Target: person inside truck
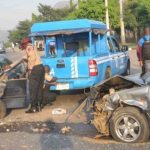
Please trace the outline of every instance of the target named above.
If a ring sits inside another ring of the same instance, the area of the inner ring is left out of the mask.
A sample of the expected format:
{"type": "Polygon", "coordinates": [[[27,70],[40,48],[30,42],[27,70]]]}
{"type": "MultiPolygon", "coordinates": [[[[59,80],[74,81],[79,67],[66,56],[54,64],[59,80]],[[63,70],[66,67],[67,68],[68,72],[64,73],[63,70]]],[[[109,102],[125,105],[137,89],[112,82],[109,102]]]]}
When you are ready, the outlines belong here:
{"type": "Polygon", "coordinates": [[[138,41],[137,51],[137,55],[139,63],[139,64],[142,68],[142,72],[141,77],[143,77],[146,73],[150,72],[150,27],[146,27],[144,30],[145,35],[138,41]]]}
{"type": "Polygon", "coordinates": [[[55,43],[56,42],[51,42],[49,43],[50,51],[49,49],[50,55],[51,56],[56,56],[55,43]]]}

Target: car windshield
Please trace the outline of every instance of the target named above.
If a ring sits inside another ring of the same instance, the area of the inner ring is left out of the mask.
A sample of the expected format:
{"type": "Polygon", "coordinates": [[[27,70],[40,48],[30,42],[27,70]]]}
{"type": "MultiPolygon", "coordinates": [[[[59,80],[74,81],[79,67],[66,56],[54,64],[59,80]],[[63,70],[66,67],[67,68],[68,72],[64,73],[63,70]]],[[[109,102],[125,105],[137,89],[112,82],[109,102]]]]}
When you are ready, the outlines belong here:
{"type": "Polygon", "coordinates": [[[2,72],[10,68],[10,65],[13,63],[7,58],[5,57],[7,56],[1,55],[0,56],[0,74],[4,73],[2,72]]]}

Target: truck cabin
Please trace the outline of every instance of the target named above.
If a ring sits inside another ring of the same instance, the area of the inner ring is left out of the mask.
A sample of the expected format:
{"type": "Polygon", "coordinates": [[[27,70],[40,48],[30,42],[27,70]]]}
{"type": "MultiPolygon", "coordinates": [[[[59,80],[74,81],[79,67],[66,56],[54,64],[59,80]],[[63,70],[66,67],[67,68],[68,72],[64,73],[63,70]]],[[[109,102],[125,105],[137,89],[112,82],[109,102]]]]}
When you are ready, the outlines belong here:
{"type": "Polygon", "coordinates": [[[30,36],[32,37],[33,43],[37,37],[43,39],[45,52],[44,57],[50,57],[48,58],[59,57],[66,57],[85,56],[89,56],[97,54],[102,54],[106,52],[106,38],[107,38],[105,33],[106,31],[106,26],[104,23],[96,21],[85,19],[77,19],[79,20],[59,21],[40,23],[35,23],[32,27],[30,36]]]}

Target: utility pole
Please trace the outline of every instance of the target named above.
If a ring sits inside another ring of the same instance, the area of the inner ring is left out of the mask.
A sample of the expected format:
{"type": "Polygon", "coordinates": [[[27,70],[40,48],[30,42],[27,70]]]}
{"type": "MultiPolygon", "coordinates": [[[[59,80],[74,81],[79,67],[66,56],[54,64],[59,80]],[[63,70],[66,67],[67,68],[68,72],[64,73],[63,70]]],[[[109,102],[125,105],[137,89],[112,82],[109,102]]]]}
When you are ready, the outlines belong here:
{"type": "Polygon", "coordinates": [[[125,30],[124,26],[123,13],[123,0],[119,0],[120,8],[120,22],[121,36],[121,43],[124,44],[125,44],[126,40],[125,42],[125,30]]]}
{"type": "Polygon", "coordinates": [[[70,0],[70,8],[73,8],[73,0],[70,0]]]}
{"type": "MultiPolygon", "coordinates": [[[[107,30],[109,30],[110,29],[109,24],[109,18],[108,5],[108,0],[105,0],[105,4],[106,14],[106,22],[107,30]]],[[[110,33],[111,32],[107,32],[108,36],[110,33]]]]}

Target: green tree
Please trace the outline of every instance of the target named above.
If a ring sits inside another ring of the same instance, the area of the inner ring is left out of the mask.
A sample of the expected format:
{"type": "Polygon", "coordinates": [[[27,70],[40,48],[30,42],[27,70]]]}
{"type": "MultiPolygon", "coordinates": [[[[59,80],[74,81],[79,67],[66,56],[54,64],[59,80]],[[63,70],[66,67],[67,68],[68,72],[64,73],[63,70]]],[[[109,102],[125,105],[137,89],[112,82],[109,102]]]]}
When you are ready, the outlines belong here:
{"type": "Polygon", "coordinates": [[[16,29],[11,31],[9,31],[9,37],[8,37],[10,42],[19,43],[20,43],[21,39],[25,37],[27,37],[30,32],[30,28],[32,24],[32,22],[28,20],[24,20],[26,21],[20,21],[16,29]]]}
{"type": "Polygon", "coordinates": [[[109,0],[109,8],[108,6],[109,12],[110,26],[110,27],[118,30],[119,29],[120,31],[120,18],[119,5],[119,1],[117,0],[109,0]]]}
{"type": "Polygon", "coordinates": [[[126,3],[125,10],[125,14],[124,16],[125,20],[125,24],[126,28],[132,30],[135,34],[139,34],[144,27],[150,25],[150,4],[149,0],[128,0],[126,3]]]}
{"type": "MultiPolygon", "coordinates": [[[[68,19],[85,18],[106,22],[105,21],[105,11],[104,0],[87,0],[85,1],[80,1],[80,7],[77,9],[66,18],[68,19]]],[[[110,23],[112,24],[110,24],[112,28],[119,28],[119,5],[118,0],[109,0],[109,7],[110,23]]]]}
{"type": "Polygon", "coordinates": [[[39,4],[38,9],[39,15],[37,16],[34,14],[34,19],[35,17],[36,16],[36,20],[44,21],[48,21],[63,20],[67,15],[68,17],[68,14],[72,12],[73,10],[74,12],[75,6],[74,8],[73,4],[71,8],[69,8],[55,9],[50,6],[41,4],[39,4]]]}
{"type": "Polygon", "coordinates": [[[39,15],[37,15],[33,13],[32,16],[32,20],[27,20],[21,21],[19,22],[17,27],[15,27],[17,28],[11,31],[9,31],[9,41],[12,42],[17,43],[15,42],[20,43],[21,39],[28,36],[30,32],[30,29],[33,23],[38,22],[52,21],[57,20],[62,20],[71,12],[75,9],[74,7],[70,8],[56,9],[52,8],[52,7],[47,5],[39,4],[38,9],[39,15]]]}

